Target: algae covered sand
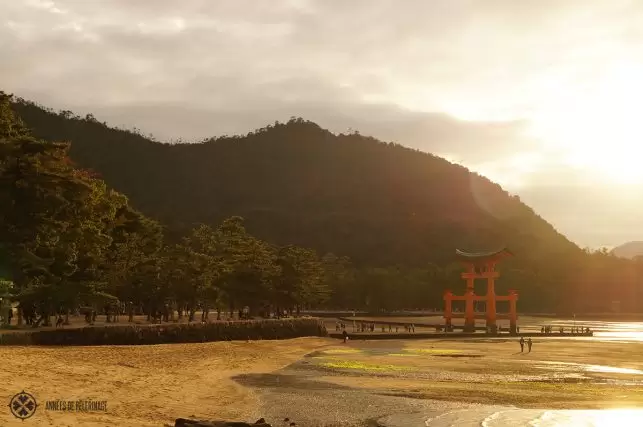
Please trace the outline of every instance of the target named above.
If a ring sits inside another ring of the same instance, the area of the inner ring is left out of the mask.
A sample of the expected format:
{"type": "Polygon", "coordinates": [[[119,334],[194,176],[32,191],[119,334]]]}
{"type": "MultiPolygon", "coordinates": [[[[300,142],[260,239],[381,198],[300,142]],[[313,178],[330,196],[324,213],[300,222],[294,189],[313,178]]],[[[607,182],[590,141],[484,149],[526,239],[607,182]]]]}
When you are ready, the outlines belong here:
{"type": "Polygon", "coordinates": [[[437,400],[503,405],[513,405],[526,408],[543,407],[564,409],[630,407],[643,405],[643,343],[631,343],[544,339],[535,341],[532,353],[521,353],[517,340],[427,341],[348,342],[345,353],[334,353],[332,361],[324,360],[324,353],[316,356],[316,363],[325,370],[333,368],[337,374],[325,375],[321,380],[344,386],[357,387],[388,395],[437,400]]]}

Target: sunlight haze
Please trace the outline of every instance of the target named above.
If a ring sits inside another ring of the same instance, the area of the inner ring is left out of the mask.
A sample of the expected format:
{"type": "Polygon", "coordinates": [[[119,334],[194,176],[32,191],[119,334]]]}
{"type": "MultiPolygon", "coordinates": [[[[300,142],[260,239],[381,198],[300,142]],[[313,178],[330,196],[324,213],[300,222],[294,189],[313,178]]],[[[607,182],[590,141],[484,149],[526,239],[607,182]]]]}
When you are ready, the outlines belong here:
{"type": "Polygon", "coordinates": [[[380,0],[235,1],[231,2],[205,0],[137,2],[122,0],[95,2],[64,0],[25,0],[0,3],[0,74],[4,89],[52,108],[92,114],[111,125],[139,129],[161,140],[198,140],[216,135],[242,133],[299,115],[335,132],[354,130],[442,156],[484,174],[513,193],[580,246],[613,246],[643,237],[643,168],[639,166],[643,152],[643,126],[639,117],[643,101],[643,1],[499,0],[482,2],[459,0],[393,2],[380,0]]]}

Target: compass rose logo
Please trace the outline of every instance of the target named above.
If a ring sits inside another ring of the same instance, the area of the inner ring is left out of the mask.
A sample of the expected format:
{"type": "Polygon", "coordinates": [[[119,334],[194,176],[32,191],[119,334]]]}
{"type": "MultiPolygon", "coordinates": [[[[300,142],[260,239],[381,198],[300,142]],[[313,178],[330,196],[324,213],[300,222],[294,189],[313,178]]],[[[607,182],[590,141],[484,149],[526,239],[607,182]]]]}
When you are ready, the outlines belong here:
{"type": "Polygon", "coordinates": [[[28,393],[23,390],[23,391],[13,396],[13,397],[8,405],[12,414],[17,418],[24,420],[34,415],[38,406],[36,400],[33,395],[28,393]]]}

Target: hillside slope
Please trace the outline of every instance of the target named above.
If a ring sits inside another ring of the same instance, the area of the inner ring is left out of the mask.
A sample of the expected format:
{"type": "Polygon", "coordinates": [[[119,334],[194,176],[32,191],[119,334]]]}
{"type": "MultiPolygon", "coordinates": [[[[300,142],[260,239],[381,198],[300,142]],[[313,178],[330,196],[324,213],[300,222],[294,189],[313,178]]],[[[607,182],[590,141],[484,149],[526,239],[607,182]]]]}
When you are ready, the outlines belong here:
{"type": "Polygon", "coordinates": [[[56,114],[28,103],[20,103],[15,107],[36,136],[46,139],[72,141],[71,157],[80,166],[94,170],[116,189],[128,195],[137,208],[171,225],[219,221],[231,215],[240,215],[247,219],[249,228],[261,236],[276,242],[305,244],[326,251],[333,250],[362,262],[377,264],[386,263],[421,264],[450,258],[455,247],[477,250],[487,250],[506,245],[527,256],[544,245],[550,250],[567,250],[575,246],[531,209],[490,181],[438,157],[355,134],[336,136],[313,123],[299,119],[265,128],[243,137],[224,137],[197,144],[161,144],[127,131],[112,129],[94,120],[56,114]]]}
{"type": "Polygon", "coordinates": [[[383,266],[388,265],[425,266],[429,263],[446,265],[454,261],[454,249],[485,251],[507,246],[517,255],[503,264],[507,272],[500,288],[514,286],[523,290],[523,295],[543,301],[561,294],[560,283],[565,281],[573,263],[582,257],[582,252],[530,208],[487,179],[438,157],[357,134],[335,135],[310,122],[298,119],[264,128],[245,136],[216,138],[202,143],[170,145],[152,141],[136,133],[110,128],[91,117],[74,117],[70,112],[56,113],[23,100],[13,106],[35,135],[44,139],[72,141],[71,157],[80,166],[95,171],[113,187],[129,196],[134,207],[176,229],[182,229],[196,222],[216,223],[232,215],[244,216],[250,232],[271,242],[282,244],[292,243],[351,257],[357,265],[383,266]]]}

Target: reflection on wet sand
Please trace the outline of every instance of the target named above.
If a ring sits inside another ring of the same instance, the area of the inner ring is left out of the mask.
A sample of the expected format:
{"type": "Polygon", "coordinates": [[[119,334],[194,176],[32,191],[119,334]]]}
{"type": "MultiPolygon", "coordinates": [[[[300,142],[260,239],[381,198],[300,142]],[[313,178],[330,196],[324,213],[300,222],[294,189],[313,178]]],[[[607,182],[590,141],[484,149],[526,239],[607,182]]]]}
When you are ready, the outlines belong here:
{"type": "Polygon", "coordinates": [[[570,362],[552,361],[526,361],[529,362],[534,362],[538,368],[545,369],[556,369],[558,366],[560,370],[568,370],[570,366],[586,372],[623,374],[643,375],[643,370],[629,368],[610,366],[575,363],[570,362]]]}
{"type": "Polygon", "coordinates": [[[428,414],[407,414],[394,415],[382,418],[379,422],[382,427],[414,427],[418,426],[435,427],[457,426],[462,427],[585,427],[597,427],[638,426],[643,425],[643,410],[637,409],[578,410],[540,410],[494,407],[486,407],[459,409],[428,414]]]}

